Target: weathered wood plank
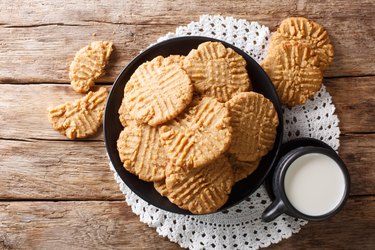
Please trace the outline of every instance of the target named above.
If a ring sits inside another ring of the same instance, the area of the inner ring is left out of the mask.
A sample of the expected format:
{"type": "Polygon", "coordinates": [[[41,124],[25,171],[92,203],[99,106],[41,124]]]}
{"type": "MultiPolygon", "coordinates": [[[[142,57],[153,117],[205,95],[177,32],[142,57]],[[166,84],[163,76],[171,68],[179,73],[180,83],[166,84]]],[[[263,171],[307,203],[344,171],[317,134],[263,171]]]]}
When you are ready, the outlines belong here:
{"type": "Polygon", "coordinates": [[[0,176],[0,199],[26,199],[77,200],[123,199],[123,196],[113,178],[113,174],[109,169],[104,143],[102,142],[89,142],[77,141],[73,142],[55,141],[19,141],[1,140],[0,147],[0,168],[2,173],[0,176]]]}
{"type": "MultiPolygon", "coordinates": [[[[63,104],[68,101],[72,101],[85,96],[75,92],[70,85],[43,84],[41,85],[10,85],[0,84],[0,112],[0,138],[13,139],[27,139],[31,138],[46,139],[54,139],[63,140],[68,139],[52,128],[48,119],[47,107],[63,104]]],[[[102,129],[100,129],[97,134],[86,139],[90,140],[103,140],[102,129]]],[[[105,86],[110,90],[111,86],[105,86]]]]}
{"type": "MultiPolygon", "coordinates": [[[[104,143],[95,141],[90,142],[78,141],[52,141],[38,140],[24,141],[0,140],[0,166],[2,173],[0,177],[0,199],[11,200],[28,199],[65,200],[122,200],[123,196],[114,180],[113,175],[109,168],[104,143]]],[[[351,195],[375,195],[375,172],[373,165],[375,161],[375,135],[349,135],[342,137],[340,150],[340,154],[347,166],[351,175],[352,186],[351,195]]]]}
{"type": "MultiPolygon", "coordinates": [[[[40,139],[67,139],[51,128],[47,116],[47,107],[64,103],[83,96],[74,92],[69,85],[43,84],[17,85],[19,84],[0,84],[0,125],[0,138],[17,139],[37,138],[40,139]]],[[[340,120],[340,128],[343,133],[359,132],[363,133],[368,132],[375,132],[375,96],[370,93],[375,93],[375,77],[357,77],[353,78],[338,78],[325,80],[327,88],[332,96],[337,109],[337,113],[340,120]]],[[[103,140],[102,132],[100,132],[88,140],[103,140]]]]}
{"type": "Polygon", "coordinates": [[[50,25],[37,27],[19,28],[0,28],[0,37],[2,37],[0,49],[0,82],[4,83],[25,82],[35,83],[36,82],[69,82],[68,70],[76,52],[82,47],[95,40],[109,40],[114,42],[114,46],[115,51],[111,57],[110,63],[107,69],[108,74],[97,82],[113,82],[121,70],[130,60],[158,38],[164,34],[175,29],[174,25],[161,26],[162,28],[145,25],[132,25],[96,24],[85,26],[80,26],[50,25]]]}
{"type": "MultiPolygon", "coordinates": [[[[139,221],[138,217],[134,215],[124,202],[117,201],[113,202],[98,202],[91,201],[87,202],[0,202],[0,218],[2,223],[0,227],[0,247],[7,249],[49,249],[54,248],[65,249],[180,249],[177,245],[157,235],[155,231],[139,221]]],[[[375,246],[374,229],[375,218],[374,197],[365,197],[363,198],[351,198],[341,212],[329,220],[323,222],[311,223],[302,228],[301,232],[291,238],[271,247],[271,249],[304,249],[312,247],[322,249],[343,249],[353,245],[357,249],[370,249],[375,246]]]]}
{"type": "Polygon", "coordinates": [[[375,132],[375,77],[361,77],[359,78],[344,78],[326,79],[325,84],[329,93],[332,95],[333,102],[336,107],[336,112],[340,120],[340,128],[342,133],[361,132],[361,133],[368,132],[375,132]]]}
{"type": "Polygon", "coordinates": [[[155,230],[140,222],[139,219],[124,202],[92,202],[0,202],[0,249],[180,249],[177,245],[158,235],[155,230]]]}
{"type": "Polygon", "coordinates": [[[197,20],[201,14],[214,13],[220,13],[230,16],[258,21],[274,30],[279,22],[285,17],[298,15],[311,18],[323,24],[330,33],[335,47],[336,55],[334,64],[326,72],[326,76],[369,75],[375,74],[375,64],[369,58],[375,57],[375,52],[372,48],[372,44],[375,37],[375,14],[373,16],[374,2],[369,0],[357,1],[314,1],[314,2],[291,0],[276,4],[271,0],[254,2],[244,1],[221,1],[215,4],[209,2],[203,3],[199,1],[160,1],[156,4],[151,1],[105,1],[93,2],[85,1],[78,3],[74,1],[66,1],[63,5],[57,2],[33,1],[17,1],[0,2],[0,8],[7,14],[0,17],[0,34],[1,38],[0,55],[0,82],[68,82],[67,68],[77,50],[92,40],[103,39],[114,41],[116,48],[109,71],[109,75],[99,81],[111,82],[130,59],[149,44],[155,42],[157,38],[168,32],[173,32],[177,26],[197,20]],[[96,32],[95,38],[91,35],[96,32]]]}
{"type": "Polygon", "coordinates": [[[375,134],[368,135],[364,134],[359,134],[357,135],[348,135],[340,137],[341,141],[340,142],[341,145],[339,149],[339,153],[343,160],[346,164],[349,170],[351,181],[351,194],[368,194],[375,195],[375,167],[374,169],[375,160],[373,156],[375,147],[375,134]]]}

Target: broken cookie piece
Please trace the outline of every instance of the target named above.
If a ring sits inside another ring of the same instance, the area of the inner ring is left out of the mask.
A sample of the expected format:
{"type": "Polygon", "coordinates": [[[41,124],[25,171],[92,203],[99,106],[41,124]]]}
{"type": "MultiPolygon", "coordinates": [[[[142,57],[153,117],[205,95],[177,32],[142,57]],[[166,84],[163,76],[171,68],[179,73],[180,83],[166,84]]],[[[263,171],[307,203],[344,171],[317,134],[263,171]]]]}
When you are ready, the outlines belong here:
{"type": "Polygon", "coordinates": [[[94,81],[105,74],[105,68],[108,63],[109,58],[113,50],[112,43],[107,41],[96,41],[81,49],[77,52],[73,61],[70,66],[69,73],[72,88],[77,92],[82,93],[87,93],[95,83],[94,81]]]}
{"type": "Polygon", "coordinates": [[[100,89],[94,92],[90,91],[87,95],[73,102],[69,102],[55,107],[50,107],[48,110],[48,117],[51,124],[54,129],[59,131],[61,134],[65,135],[70,139],[81,138],[85,138],[97,132],[98,128],[102,125],[106,99],[108,95],[106,88],[102,87],[100,89]]]}

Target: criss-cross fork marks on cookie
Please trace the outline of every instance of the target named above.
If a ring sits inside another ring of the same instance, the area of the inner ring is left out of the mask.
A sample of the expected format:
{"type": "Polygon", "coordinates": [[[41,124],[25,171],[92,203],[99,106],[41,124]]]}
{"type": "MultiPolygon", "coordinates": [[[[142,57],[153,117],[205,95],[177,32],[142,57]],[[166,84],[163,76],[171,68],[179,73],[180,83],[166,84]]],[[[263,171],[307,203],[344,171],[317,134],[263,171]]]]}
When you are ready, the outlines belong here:
{"type": "Polygon", "coordinates": [[[299,43],[304,44],[310,47],[319,58],[319,66],[321,70],[325,70],[333,61],[334,53],[333,47],[327,32],[324,27],[319,24],[315,22],[302,17],[291,17],[282,21],[279,27],[276,32],[272,35],[271,40],[271,48],[281,44],[285,42],[295,42],[299,43]]]}
{"type": "Polygon", "coordinates": [[[273,48],[269,55],[262,64],[263,68],[272,80],[280,99],[283,104],[291,107],[305,103],[310,98],[319,90],[322,84],[323,76],[321,69],[319,67],[319,58],[316,56],[311,48],[303,44],[289,43],[284,43],[273,48]]]}
{"type": "Polygon", "coordinates": [[[105,41],[96,41],[81,49],[77,52],[70,66],[69,72],[69,76],[71,81],[71,86],[76,92],[85,93],[90,90],[90,89],[95,83],[94,81],[105,74],[105,67],[107,66],[109,58],[113,50],[112,43],[105,41]]]}
{"type": "Polygon", "coordinates": [[[117,142],[117,148],[119,152],[119,155],[124,167],[130,172],[137,175],[141,179],[147,181],[162,181],[165,177],[165,168],[168,162],[165,154],[164,149],[159,140],[159,127],[153,127],[146,124],[132,124],[125,127],[121,133],[117,142]]]}
{"type": "Polygon", "coordinates": [[[210,164],[200,168],[191,169],[181,168],[177,168],[171,164],[167,168],[167,179],[166,177],[167,196],[171,201],[180,207],[188,210],[195,214],[203,214],[215,211],[225,204],[231,191],[234,181],[233,170],[227,158],[223,156],[224,157],[220,157],[210,164]]]}
{"type": "Polygon", "coordinates": [[[251,162],[259,160],[263,156],[271,149],[274,143],[277,133],[276,129],[279,123],[277,113],[273,105],[273,103],[262,95],[254,92],[244,92],[238,94],[227,103],[227,107],[231,118],[232,136],[232,142],[228,152],[234,155],[238,160],[243,161],[251,162]]]}
{"type": "Polygon", "coordinates": [[[230,48],[226,48],[221,43],[215,42],[207,42],[198,46],[198,48],[191,51],[185,59],[183,63],[183,67],[191,79],[193,83],[195,91],[204,96],[216,97],[220,102],[226,102],[234,95],[239,92],[242,92],[251,89],[250,80],[246,68],[246,63],[245,59],[230,48]]]}
{"type": "Polygon", "coordinates": [[[48,108],[48,117],[52,127],[68,137],[70,139],[81,138],[85,138],[97,132],[103,121],[103,119],[105,104],[108,94],[106,88],[102,87],[96,92],[90,92],[85,96],[72,103],[71,101],[55,107],[48,108]]]}
{"type": "Polygon", "coordinates": [[[206,164],[217,158],[227,150],[231,141],[231,128],[229,124],[229,117],[228,112],[224,105],[213,98],[205,97],[202,100],[198,98],[194,100],[189,108],[172,122],[168,123],[161,127],[161,140],[165,148],[170,161],[175,165],[195,168],[206,164]]]}
{"type": "Polygon", "coordinates": [[[186,108],[191,101],[193,93],[193,88],[190,79],[184,70],[176,63],[163,63],[164,57],[158,57],[149,62],[147,62],[138,67],[128,82],[125,88],[125,101],[127,109],[132,117],[144,123],[154,126],[164,123],[174,118],[186,108]]]}

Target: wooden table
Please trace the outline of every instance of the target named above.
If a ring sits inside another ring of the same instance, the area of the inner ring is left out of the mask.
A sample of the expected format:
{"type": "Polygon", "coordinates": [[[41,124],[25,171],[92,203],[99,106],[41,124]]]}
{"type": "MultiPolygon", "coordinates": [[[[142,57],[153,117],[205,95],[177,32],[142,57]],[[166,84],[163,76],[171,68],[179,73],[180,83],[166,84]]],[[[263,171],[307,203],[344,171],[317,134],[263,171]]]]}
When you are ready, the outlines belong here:
{"type": "Polygon", "coordinates": [[[46,107],[80,97],[70,88],[67,68],[76,51],[93,40],[109,40],[114,42],[115,49],[108,75],[99,80],[100,84],[110,87],[116,76],[129,60],[162,35],[174,31],[176,27],[197,20],[201,14],[220,14],[258,21],[274,30],[282,19],[288,16],[302,15],[322,23],[330,33],[335,49],[335,61],[325,74],[325,83],[337,108],[342,133],[340,138],[341,146],[339,152],[349,168],[352,180],[351,195],[344,210],[328,221],[308,224],[298,234],[271,247],[275,249],[292,248],[349,248],[356,249],[375,248],[375,84],[375,5],[373,0],[359,1],[320,0],[313,4],[306,1],[287,0],[277,6],[272,0],[254,1],[207,1],[203,3],[194,0],[158,1],[63,1],[27,1],[13,0],[0,3],[0,203],[0,249],[84,249],[110,249],[139,248],[180,249],[177,245],[157,235],[155,231],[139,221],[126,204],[109,168],[102,133],[86,140],[70,141],[52,129],[47,119],[46,107]]]}

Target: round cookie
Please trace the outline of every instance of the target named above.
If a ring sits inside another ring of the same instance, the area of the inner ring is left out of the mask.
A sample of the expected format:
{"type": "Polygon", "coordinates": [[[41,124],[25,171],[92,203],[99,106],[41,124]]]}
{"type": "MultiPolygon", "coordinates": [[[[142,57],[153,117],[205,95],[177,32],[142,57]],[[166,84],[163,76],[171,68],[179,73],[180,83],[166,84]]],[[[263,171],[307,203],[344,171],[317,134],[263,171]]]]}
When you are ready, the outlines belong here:
{"type": "Polygon", "coordinates": [[[159,194],[166,197],[168,195],[168,191],[166,185],[165,180],[160,180],[162,181],[158,181],[154,182],[154,187],[159,194]]]}
{"type": "MultiPolygon", "coordinates": [[[[182,67],[183,67],[183,63],[185,58],[185,56],[179,55],[171,55],[162,59],[164,60],[162,62],[164,65],[177,64],[182,67]]],[[[162,58],[161,55],[160,57],[162,58]]]]}
{"type": "Polygon", "coordinates": [[[252,162],[247,162],[239,161],[233,156],[229,156],[228,158],[233,170],[235,183],[236,182],[241,181],[241,180],[246,178],[256,170],[260,162],[261,157],[259,159],[252,162]]]}
{"type": "Polygon", "coordinates": [[[228,151],[235,156],[237,160],[250,162],[259,160],[263,156],[270,150],[272,149],[277,132],[276,129],[279,123],[277,113],[271,101],[266,98],[262,95],[254,92],[244,92],[238,94],[226,103],[231,118],[232,134],[232,142],[228,151]]]}
{"type": "Polygon", "coordinates": [[[227,109],[223,103],[218,102],[215,98],[205,97],[200,100],[197,96],[187,109],[175,119],[161,127],[160,138],[169,159],[175,166],[184,166],[190,168],[196,168],[209,163],[218,157],[228,149],[231,141],[231,131],[229,114],[227,109]]]}
{"type": "Polygon", "coordinates": [[[119,152],[119,155],[125,169],[134,174],[144,181],[162,181],[165,177],[165,168],[167,164],[167,161],[164,150],[159,141],[159,127],[153,127],[146,124],[131,124],[126,126],[120,134],[117,144],[117,148],[119,152]]]}
{"type": "Polygon", "coordinates": [[[276,46],[273,51],[262,63],[263,68],[271,79],[277,91],[279,97],[282,103],[290,107],[303,104],[317,92],[321,88],[323,77],[322,73],[319,67],[319,60],[310,47],[306,45],[294,43],[295,44],[284,43],[283,44],[276,46]]]}
{"type": "Polygon", "coordinates": [[[290,17],[283,20],[280,25],[276,32],[274,32],[271,38],[271,42],[270,46],[271,50],[276,46],[281,44],[285,42],[297,42],[301,43],[306,44],[312,48],[314,52],[319,58],[319,66],[323,71],[329,65],[333,62],[334,50],[327,32],[321,25],[315,22],[302,17],[290,17]]]}
{"type": "Polygon", "coordinates": [[[151,61],[144,63],[137,68],[126,85],[124,91],[126,107],[132,117],[144,123],[154,126],[164,123],[174,118],[186,108],[191,101],[193,93],[193,87],[190,79],[186,73],[178,63],[163,63],[163,57],[159,56],[151,61]]]}
{"type": "Polygon", "coordinates": [[[48,108],[48,118],[53,128],[57,130],[62,134],[66,135],[70,139],[81,138],[85,138],[96,133],[98,129],[102,124],[106,100],[108,95],[106,88],[102,87],[94,92],[91,91],[83,97],[74,102],[70,102],[54,107],[48,108]]]}
{"type": "Polygon", "coordinates": [[[192,50],[186,57],[183,64],[183,67],[192,80],[195,91],[204,96],[216,97],[220,102],[227,102],[235,93],[246,91],[250,89],[250,80],[246,68],[246,63],[245,59],[230,48],[225,48],[224,45],[218,42],[206,42],[199,45],[197,49],[192,50]]]}
{"type": "Polygon", "coordinates": [[[125,98],[123,98],[121,105],[118,111],[119,117],[119,119],[123,127],[129,126],[131,124],[138,124],[139,122],[130,115],[126,107],[125,98]]]}
{"type": "Polygon", "coordinates": [[[100,77],[105,74],[105,68],[108,62],[110,56],[113,50],[111,42],[103,41],[96,41],[81,49],[77,52],[72,63],[71,63],[69,71],[69,75],[71,82],[71,86],[76,92],[85,93],[94,85],[94,81],[100,77]]]}
{"type": "Polygon", "coordinates": [[[172,165],[168,165],[166,171],[166,185],[168,192],[167,196],[169,200],[181,208],[189,211],[194,214],[205,214],[214,212],[224,205],[227,200],[234,182],[233,170],[227,158],[223,156],[213,162],[200,168],[190,169],[192,168],[177,168],[172,165]]]}

